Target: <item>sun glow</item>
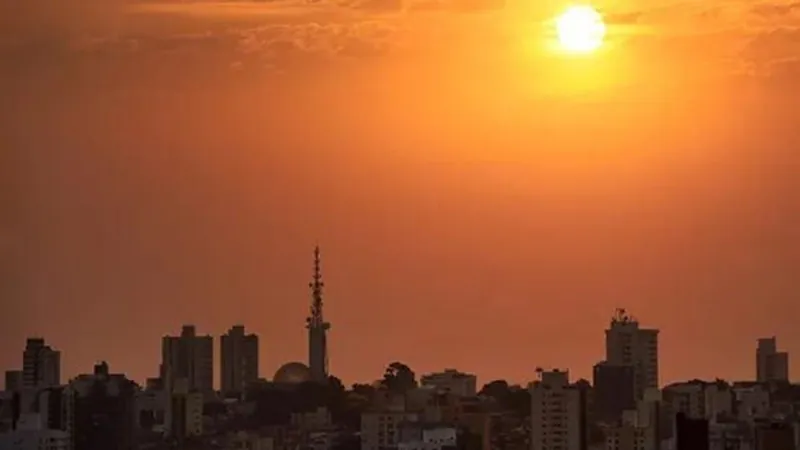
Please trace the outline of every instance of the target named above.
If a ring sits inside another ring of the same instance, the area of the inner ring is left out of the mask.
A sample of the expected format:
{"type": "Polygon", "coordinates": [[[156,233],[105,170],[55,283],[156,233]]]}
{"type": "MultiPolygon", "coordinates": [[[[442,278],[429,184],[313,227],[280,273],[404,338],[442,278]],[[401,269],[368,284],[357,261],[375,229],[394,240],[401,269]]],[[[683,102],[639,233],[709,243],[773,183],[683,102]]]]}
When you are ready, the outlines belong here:
{"type": "Polygon", "coordinates": [[[583,5],[581,6],[573,6],[569,8],[556,19],[556,29],[559,43],[562,48],[571,53],[588,53],[597,49],[602,45],[606,30],[606,26],[600,13],[594,7],[583,5]]]}

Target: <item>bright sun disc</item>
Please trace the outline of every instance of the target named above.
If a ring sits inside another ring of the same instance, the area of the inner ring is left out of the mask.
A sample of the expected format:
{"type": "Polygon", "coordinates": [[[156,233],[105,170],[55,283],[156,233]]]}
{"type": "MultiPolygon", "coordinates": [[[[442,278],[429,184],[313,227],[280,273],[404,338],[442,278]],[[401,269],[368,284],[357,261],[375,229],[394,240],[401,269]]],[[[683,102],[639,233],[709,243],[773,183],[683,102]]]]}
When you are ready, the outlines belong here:
{"type": "Polygon", "coordinates": [[[559,42],[562,47],[567,51],[575,53],[586,53],[591,52],[597,49],[602,45],[606,30],[602,17],[598,11],[590,6],[573,6],[568,9],[556,19],[556,28],[559,42]]]}

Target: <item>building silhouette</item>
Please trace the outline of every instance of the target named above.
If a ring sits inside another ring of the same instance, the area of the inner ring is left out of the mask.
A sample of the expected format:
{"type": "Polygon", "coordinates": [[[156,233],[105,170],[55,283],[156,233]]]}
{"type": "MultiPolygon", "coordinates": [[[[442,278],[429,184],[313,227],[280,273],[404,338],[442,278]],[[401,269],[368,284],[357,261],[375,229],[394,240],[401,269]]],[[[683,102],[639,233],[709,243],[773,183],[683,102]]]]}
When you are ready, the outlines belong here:
{"type": "Polygon", "coordinates": [[[477,379],[476,375],[461,372],[454,369],[445,369],[445,371],[423,375],[420,380],[420,385],[431,387],[463,397],[472,397],[477,395],[477,379]]]}
{"type": "Polygon", "coordinates": [[[797,448],[795,444],[795,433],[794,429],[791,425],[783,423],[764,423],[755,425],[754,434],[754,450],[794,450],[797,448]]]}
{"type": "Polygon", "coordinates": [[[135,383],[122,374],[110,374],[108,365],[104,362],[95,366],[93,374],[81,375],[72,381],[64,391],[64,422],[72,440],[71,450],[131,450],[135,448],[136,411],[135,398],[137,387],[135,383]]]}
{"type": "Polygon", "coordinates": [[[44,338],[28,338],[26,344],[23,354],[22,387],[27,388],[33,388],[38,389],[60,385],[60,352],[53,349],[45,343],[44,338]]]}
{"type": "Polygon", "coordinates": [[[789,382],[789,356],[787,352],[779,352],[777,349],[776,337],[758,339],[758,343],[756,351],[756,378],[758,382],[789,382]]]}
{"type": "Polygon", "coordinates": [[[162,341],[162,356],[161,375],[165,388],[169,391],[174,384],[180,379],[186,379],[189,390],[196,390],[204,392],[213,392],[213,374],[214,370],[213,349],[213,338],[209,336],[197,336],[194,325],[184,325],[180,336],[165,336],[162,341]]]}
{"type": "Polygon", "coordinates": [[[675,417],[675,450],[709,450],[709,423],[707,419],[697,419],[689,418],[685,413],[678,413],[675,417]]]}
{"type": "Polygon", "coordinates": [[[634,366],[630,365],[615,365],[604,361],[595,365],[593,369],[594,405],[593,411],[595,420],[607,423],[613,423],[619,421],[624,411],[636,409],[635,380],[634,366]]]}
{"type": "Polygon", "coordinates": [[[16,391],[22,388],[23,384],[23,370],[9,370],[5,372],[5,390],[11,392],[16,391]]]}
{"type": "Polygon", "coordinates": [[[532,383],[530,387],[531,399],[531,450],[548,450],[558,448],[564,450],[585,450],[588,444],[587,435],[587,401],[589,388],[588,383],[582,382],[571,384],[569,380],[569,372],[556,369],[551,371],[539,371],[539,380],[532,383]]]}
{"type": "Polygon", "coordinates": [[[220,340],[221,365],[220,369],[221,389],[224,394],[242,394],[247,386],[258,380],[259,374],[259,340],[257,334],[245,334],[245,326],[237,325],[231,328],[220,340]]]}
{"type": "Polygon", "coordinates": [[[187,439],[202,435],[203,431],[203,414],[204,398],[203,394],[199,391],[189,389],[188,384],[186,379],[178,379],[170,392],[167,400],[168,402],[165,413],[165,431],[167,436],[177,445],[182,446],[187,439]]]}
{"type": "Polygon", "coordinates": [[[330,324],[324,320],[323,307],[323,298],[322,298],[324,283],[322,283],[320,249],[317,245],[314,251],[314,269],[312,282],[309,283],[312,293],[312,303],[310,309],[310,314],[307,319],[306,327],[308,330],[308,342],[309,348],[308,361],[308,365],[310,372],[311,380],[317,382],[326,382],[328,378],[327,332],[330,328],[330,324]]]}
{"type": "Polygon", "coordinates": [[[618,309],[612,318],[610,328],[606,330],[606,361],[613,365],[628,365],[633,367],[634,373],[634,390],[637,400],[642,399],[647,388],[659,388],[658,337],[659,331],[655,329],[648,329],[640,328],[638,321],[623,309],[618,309]]]}

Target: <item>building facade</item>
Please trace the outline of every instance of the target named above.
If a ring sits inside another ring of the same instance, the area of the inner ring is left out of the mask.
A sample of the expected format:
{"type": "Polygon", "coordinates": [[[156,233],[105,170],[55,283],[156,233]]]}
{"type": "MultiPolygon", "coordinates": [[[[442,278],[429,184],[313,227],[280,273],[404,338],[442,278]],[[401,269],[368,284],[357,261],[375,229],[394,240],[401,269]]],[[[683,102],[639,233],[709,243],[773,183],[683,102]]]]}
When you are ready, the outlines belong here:
{"type": "Polygon", "coordinates": [[[789,382],[789,357],[788,352],[777,351],[777,342],[775,337],[758,339],[756,354],[756,380],[761,383],[772,382],[789,382]]]}
{"type": "Polygon", "coordinates": [[[640,328],[638,321],[627,313],[624,309],[619,309],[612,318],[609,329],[606,330],[606,360],[609,364],[618,365],[628,365],[634,367],[634,389],[637,400],[643,398],[646,389],[659,387],[658,338],[659,330],[640,328]]]}
{"type": "Polygon", "coordinates": [[[194,325],[184,325],[180,336],[165,336],[162,341],[162,354],[161,377],[168,391],[180,379],[186,379],[190,390],[197,390],[203,392],[213,392],[213,373],[214,369],[213,350],[213,338],[207,335],[198,337],[194,325]]]}
{"type": "Polygon", "coordinates": [[[29,427],[15,430],[8,433],[0,434],[0,449],[19,450],[70,450],[70,435],[66,432],[62,430],[50,429],[38,427],[29,427]]]}
{"type": "Polygon", "coordinates": [[[569,382],[569,372],[557,370],[541,371],[539,380],[532,383],[530,387],[531,399],[531,450],[585,450],[587,446],[587,393],[585,388],[569,382]]]}
{"type": "Polygon", "coordinates": [[[688,417],[682,413],[677,413],[675,420],[675,450],[710,450],[709,427],[709,421],[705,419],[693,419],[688,417]]]}
{"type": "Polygon", "coordinates": [[[22,388],[23,384],[23,371],[19,370],[9,370],[5,372],[5,391],[16,391],[22,388]]]}
{"type": "Polygon", "coordinates": [[[401,409],[395,410],[370,411],[362,414],[360,434],[361,434],[361,450],[380,450],[397,448],[401,440],[401,430],[404,423],[418,421],[419,417],[417,413],[410,413],[401,409]]]}
{"type": "Polygon", "coordinates": [[[71,439],[70,450],[131,450],[135,448],[136,428],[136,399],[137,385],[122,374],[111,374],[106,363],[96,365],[93,374],[80,375],[70,382],[64,391],[64,429],[69,432],[71,439]]]}
{"type": "Polygon", "coordinates": [[[38,389],[60,385],[60,352],[53,349],[45,343],[44,338],[28,338],[26,344],[23,354],[22,387],[38,389]]]}
{"type": "Polygon", "coordinates": [[[232,327],[220,340],[221,363],[220,374],[222,392],[226,394],[241,394],[247,386],[259,379],[259,340],[256,334],[246,334],[244,326],[238,325],[232,327]]]}
{"type": "Polygon", "coordinates": [[[431,387],[449,392],[455,395],[465,397],[475,396],[477,393],[477,377],[474,375],[460,372],[454,369],[446,369],[442,372],[428,374],[421,377],[421,386],[431,387]]]}
{"type": "Polygon", "coordinates": [[[169,395],[167,407],[165,413],[165,434],[169,437],[173,438],[179,445],[189,438],[202,435],[203,431],[203,417],[204,395],[199,391],[190,389],[186,379],[178,379],[169,395]]]}
{"type": "Polygon", "coordinates": [[[624,411],[636,409],[635,380],[634,368],[630,365],[615,365],[604,361],[595,365],[593,369],[594,404],[594,418],[600,422],[611,423],[619,421],[624,411]]]}

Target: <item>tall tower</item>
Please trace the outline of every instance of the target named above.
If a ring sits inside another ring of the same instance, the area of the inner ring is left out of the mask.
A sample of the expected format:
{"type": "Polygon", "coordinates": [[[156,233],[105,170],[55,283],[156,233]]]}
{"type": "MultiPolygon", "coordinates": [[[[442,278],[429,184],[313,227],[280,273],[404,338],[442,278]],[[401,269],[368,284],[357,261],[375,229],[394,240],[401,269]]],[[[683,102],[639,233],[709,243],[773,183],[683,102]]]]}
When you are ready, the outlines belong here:
{"type": "Polygon", "coordinates": [[[324,285],[322,281],[321,269],[320,248],[316,246],[314,252],[314,269],[312,282],[308,284],[312,292],[312,301],[310,309],[310,314],[306,321],[309,334],[308,342],[309,344],[309,367],[311,374],[311,380],[318,382],[326,382],[328,377],[327,332],[330,328],[330,323],[324,321],[322,292],[324,285]]]}

